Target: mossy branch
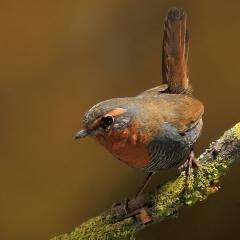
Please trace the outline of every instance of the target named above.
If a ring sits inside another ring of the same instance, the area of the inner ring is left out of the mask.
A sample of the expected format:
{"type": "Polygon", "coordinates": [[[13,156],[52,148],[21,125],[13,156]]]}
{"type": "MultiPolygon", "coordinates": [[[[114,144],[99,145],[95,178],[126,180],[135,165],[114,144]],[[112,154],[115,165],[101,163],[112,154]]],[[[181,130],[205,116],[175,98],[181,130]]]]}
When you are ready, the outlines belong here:
{"type": "Polygon", "coordinates": [[[63,234],[50,240],[122,240],[126,239],[134,240],[136,232],[152,224],[163,220],[167,218],[175,216],[181,206],[191,206],[199,201],[203,201],[211,194],[216,192],[219,188],[219,179],[226,173],[228,169],[235,160],[240,159],[240,122],[232,128],[224,133],[220,139],[210,144],[210,146],[198,159],[204,169],[201,172],[194,169],[187,191],[185,188],[186,176],[184,172],[169,181],[161,187],[157,187],[155,191],[130,200],[128,204],[128,214],[122,205],[117,206],[87,221],[82,224],[69,234],[63,234]]]}

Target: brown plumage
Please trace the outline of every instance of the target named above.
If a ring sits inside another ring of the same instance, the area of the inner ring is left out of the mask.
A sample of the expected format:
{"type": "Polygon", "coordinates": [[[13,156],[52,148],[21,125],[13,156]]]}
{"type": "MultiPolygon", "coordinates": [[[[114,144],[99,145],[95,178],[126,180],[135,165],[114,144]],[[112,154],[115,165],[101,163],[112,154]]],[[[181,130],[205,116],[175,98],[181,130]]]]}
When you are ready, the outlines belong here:
{"type": "MultiPolygon", "coordinates": [[[[143,92],[136,97],[118,98],[107,100],[99,103],[94,106],[85,114],[83,122],[83,129],[77,133],[76,138],[81,138],[90,135],[94,135],[99,143],[101,144],[117,158],[128,165],[132,167],[152,173],[164,168],[169,168],[181,162],[190,152],[201,133],[202,125],[202,117],[204,110],[203,104],[190,94],[189,81],[187,71],[188,45],[189,39],[186,27],[186,13],[181,9],[173,8],[169,10],[166,20],[163,39],[162,72],[163,84],[159,86],[143,92]]],[[[190,163],[195,160],[190,156],[187,161],[190,163]]]]}
{"type": "Polygon", "coordinates": [[[173,8],[169,10],[167,17],[165,21],[165,26],[163,38],[162,65],[162,73],[163,83],[167,83],[169,87],[168,91],[172,93],[186,93],[189,87],[188,71],[187,67],[189,43],[189,36],[188,32],[186,28],[186,21],[187,17],[185,12],[181,9],[173,8]]]}

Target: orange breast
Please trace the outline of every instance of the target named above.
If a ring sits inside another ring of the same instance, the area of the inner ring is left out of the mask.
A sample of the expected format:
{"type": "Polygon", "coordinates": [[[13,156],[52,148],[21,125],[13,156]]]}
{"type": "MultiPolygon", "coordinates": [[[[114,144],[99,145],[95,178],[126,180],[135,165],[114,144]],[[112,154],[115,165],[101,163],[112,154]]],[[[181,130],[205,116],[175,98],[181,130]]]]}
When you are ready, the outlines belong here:
{"type": "Polygon", "coordinates": [[[150,160],[148,151],[147,147],[149,142],[147,136],[144,136],[136,131],[136,126],[131,126],[126,128],[122,131],[118,132],[111,131],[105,135],[98,135],[96,140],[103,145],[117,158],[128,165],[135,168],[140,168],[140,169],[144,167],[148,164],[150,160]]]}

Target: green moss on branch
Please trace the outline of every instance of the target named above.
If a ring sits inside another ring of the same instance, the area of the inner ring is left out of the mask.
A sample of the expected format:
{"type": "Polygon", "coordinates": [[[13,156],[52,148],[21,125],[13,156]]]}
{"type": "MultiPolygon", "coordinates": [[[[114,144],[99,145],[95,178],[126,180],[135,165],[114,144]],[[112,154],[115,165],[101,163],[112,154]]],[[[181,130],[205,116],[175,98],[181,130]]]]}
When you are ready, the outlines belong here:
{"type": "Polygon", "coordinates": [[[114,224],[111,223],[110,218],[104,218],[100,216],[96,217],[91,219],[87,221],[78,227],[72,232],[68,235],[67,234],[61,235],[57,237],[52,238],[51,240],[106,240],[119,240],[128,239],[132,240],[134,235],[136,231],[136,227],[134,226],[133,221],[130,217],[122,221],[118,222],[114,224]]]}

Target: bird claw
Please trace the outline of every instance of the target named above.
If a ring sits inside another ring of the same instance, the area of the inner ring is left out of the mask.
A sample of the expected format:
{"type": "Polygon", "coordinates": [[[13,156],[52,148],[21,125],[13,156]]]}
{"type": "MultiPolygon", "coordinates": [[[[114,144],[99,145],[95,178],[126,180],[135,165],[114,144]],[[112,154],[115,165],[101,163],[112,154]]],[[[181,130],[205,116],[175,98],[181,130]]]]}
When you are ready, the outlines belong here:
{"type": "Polygon", "coordinates": [[[119,218],[123,219],[131,217],[135,218],[138,223],[142,225],[146,225],[153,222],[153,219],[150,212],[149,212],[148,208],[144,207],[141,207],[135,210],[133,210],[131,211],[128,206],[128,204],[130,200],[127,198],[126,197],[122,203],[116,203],[112,204],[111,212],[115,214],[112,215],[117,216],[122,216],[119,218]]]}
{"type": "Polygon", "coordinates": [[[198,171],[203,172],[202,167],[199,162],[198,162],[196,158],[193,150],[191,150],[187,159],[178,169],[180,172],[185,171],[186,175],[186,187],[188,187],[190,182],[191,174],[192,176],[192,171],[193,167],[196,167],[198,171]]]}

